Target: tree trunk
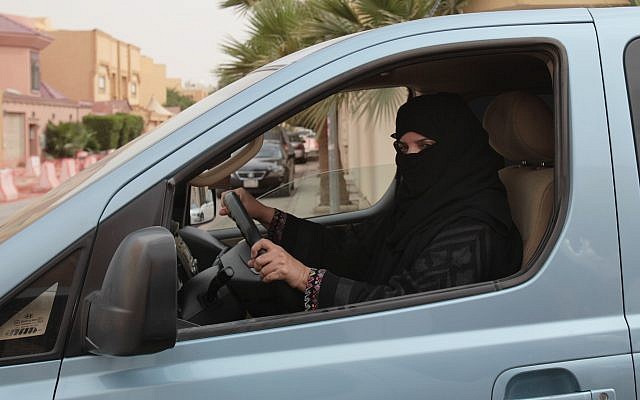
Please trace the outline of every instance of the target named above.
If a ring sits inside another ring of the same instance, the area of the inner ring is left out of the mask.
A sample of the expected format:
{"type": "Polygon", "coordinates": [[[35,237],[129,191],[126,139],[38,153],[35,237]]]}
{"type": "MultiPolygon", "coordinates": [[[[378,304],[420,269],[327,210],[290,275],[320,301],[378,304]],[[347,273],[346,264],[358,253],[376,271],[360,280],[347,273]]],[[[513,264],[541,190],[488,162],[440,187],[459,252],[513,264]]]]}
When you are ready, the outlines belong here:
{"type": "MultiPolygon", "coordinates": [[[[329,171],[328,142],[328,124],[325,123],[319,134],[318,140],[319,146],[319,169],[321,174],[320,185],[320,206],[328,206],[330,202],[329,181],[329,174],[325,173],[325,172],[329,171]]],[[[346,181],[342,169],[342,165],[339,150],[337,155],[340,172],[332,172],[338,174],[340,195],[340,205],[346,205],[350,204],[346,181]]]]}

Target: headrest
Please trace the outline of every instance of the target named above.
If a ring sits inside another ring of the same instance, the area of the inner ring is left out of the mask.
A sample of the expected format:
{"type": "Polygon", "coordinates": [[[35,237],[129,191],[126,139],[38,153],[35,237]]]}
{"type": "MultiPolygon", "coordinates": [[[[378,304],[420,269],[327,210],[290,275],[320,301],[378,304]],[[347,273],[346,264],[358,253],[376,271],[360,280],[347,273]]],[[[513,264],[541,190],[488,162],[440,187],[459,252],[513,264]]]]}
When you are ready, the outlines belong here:
{"type": "Polygon", "coordinates": [[[483,126],[488,133],[491,146],[506,159],[510,161],[527,161],[531,162],[548,161],[554,161],[554,132],[553,113],[545,103],[537,96],[524,92],[517,91],[504,93],[496,97],[486,110],[483,120],[483,126]]]}

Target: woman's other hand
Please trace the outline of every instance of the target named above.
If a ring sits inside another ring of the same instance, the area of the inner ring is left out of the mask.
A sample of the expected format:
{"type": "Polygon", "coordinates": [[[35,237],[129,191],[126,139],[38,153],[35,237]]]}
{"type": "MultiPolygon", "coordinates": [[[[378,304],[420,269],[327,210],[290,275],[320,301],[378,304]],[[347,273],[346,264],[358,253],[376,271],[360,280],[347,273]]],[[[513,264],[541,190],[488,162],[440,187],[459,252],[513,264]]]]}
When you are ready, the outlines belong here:
{"type": "Polygon", "coordinates": [[[292,256],[281,247],[266,239],[261,239],[252,246],[251,251],[251,255],[250,266],[259,272],[264,282],[271,282],[279,280],[283,280],[291,287],[304,292],[309,278],[310,269],[292,256]]]}
{"type": "MultiPolygon", "coordinates": [[[[274,214],[274,208],[266,206],[257,200],[248,192],[243,188],[238,188],[233,190],[238,196],[250,217],[254,218],[264,225],[269,226],[274,214]]],[[[219,211],[220,216],[224,216],[229,214],[228,210],[224,204],[224,196],[228,191],[221,193],[222,205],[219,211]]]]}

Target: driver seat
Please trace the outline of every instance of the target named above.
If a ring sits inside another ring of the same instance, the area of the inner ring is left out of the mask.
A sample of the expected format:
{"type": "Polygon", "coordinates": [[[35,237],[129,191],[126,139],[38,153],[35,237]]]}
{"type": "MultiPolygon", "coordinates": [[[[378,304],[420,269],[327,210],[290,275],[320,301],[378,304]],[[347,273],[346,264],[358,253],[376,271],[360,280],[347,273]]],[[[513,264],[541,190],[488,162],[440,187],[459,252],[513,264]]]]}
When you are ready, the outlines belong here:
{"type": "Polygon", "coordinates": [[[522,267],[526,268],[535,255],[539,253],[543,239],[549,227],[554,207],[554,130],[553,113],[539,97],[525,92],[517,91],[502,94],[496,97],[486,110],[483,120],[483,126],[488,133],[491,146],[504,157],[509,165],[499,171],[500,178],[506,188],[508,200],[514,222],[519,230],[523,241],[523,250],[522,267]]]}

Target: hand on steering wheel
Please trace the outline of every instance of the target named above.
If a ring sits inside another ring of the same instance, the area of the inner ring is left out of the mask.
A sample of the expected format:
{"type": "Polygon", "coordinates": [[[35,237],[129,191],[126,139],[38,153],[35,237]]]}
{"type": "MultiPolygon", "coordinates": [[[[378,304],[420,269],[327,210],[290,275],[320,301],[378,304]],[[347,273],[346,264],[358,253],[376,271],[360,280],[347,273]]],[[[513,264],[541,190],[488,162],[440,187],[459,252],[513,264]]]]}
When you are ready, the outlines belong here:
{"type": "MultiPolygon", "coordinates": [[[[256,199],[248,192],[243,188],[239,188],[233,190],[246,210],[247,214],[252,218],[256,219],[265,226],[269,226],[274,214],[274,208],[266,206],[256,199]]],[[[231,191],[226,191],[221,194],[222,206],[218,212],[222,216],[228,215],[229,211],[224,202],[225,195],[231,191]]]]}
{"type": "Polygon", "coordinates": [[[303,292],[304,293],[311,269],[289,254],[286,250],[267,239],[261,239],[254,244],[251,248],[251,259],[248,264],[259,272],[264,282],[271,282],[281,280],[286,282],[289,286],[303,292]]]}

